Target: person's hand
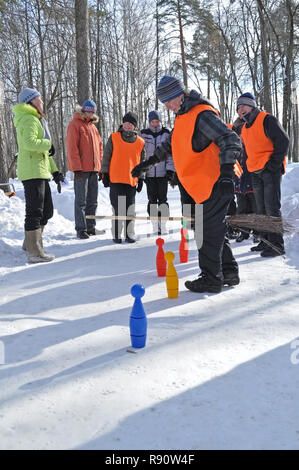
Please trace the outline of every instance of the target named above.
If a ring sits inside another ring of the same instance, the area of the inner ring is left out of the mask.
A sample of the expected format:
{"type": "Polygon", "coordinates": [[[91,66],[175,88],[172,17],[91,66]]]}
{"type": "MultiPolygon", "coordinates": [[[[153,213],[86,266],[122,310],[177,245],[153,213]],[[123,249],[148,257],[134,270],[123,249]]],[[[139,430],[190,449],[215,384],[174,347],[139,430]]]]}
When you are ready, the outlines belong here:
{"type": "Polygon", "coordinates": [[[275,173],[281,170],[281,163],[277,168],[277,164],[273,163],[274,162],[270,160],[272,159],[268,160],[264,168],[265,169],[266,169],[272,173],[275,173]]]}
{"type": "Polygon", "coordinates": [[[103,184],[105,188],[109,187],[110,185],[110,180],[109,175],[108,173],[104,173],[102,179],[103,184]]]}
{"type": "Polygon", "coordinates": [[[63,174],[58,171],[57,171],[52,174],[54,182],[57,184],[57,189],[58,193],[61,193],[61,182],[64,182],[65,180],[65,178],[63,174]]]}
{"type": "Polygon", "coordinates": [[[98,175],[98,180],[101,181],[102,181],[103,174],[101,173],[103,172],[99,172],[98,175]]]}
{"type": "Polygon", "coordinates": [[[171,170],[167,170],[166,172],[166,176],[167,180],[173,188],[172,183],[172,182],[174,178],[175,172],[171,170]]]}
{"type": "Polygon", "coordinates": [[[175,173],[174,171],[173,176],[171,181],[169,181],[170,186],[173,188],[179,184],[179,180],[176,171],[175,173]]]}
{"type": "Polygon", "coordinates": [[[220,168],[220,176],[218,181],[219,185],[218,186],[220,194],[225,197],[229,197],[233,198],[234,196],[234,165],[232,164],[223,164],[220,168]]]}
{"type": "Polygon", "coordinates": [[[143,179],[138,179],[138,183],[136,187],[136,191],[139,193],[141,192],[143,185],[143,179]]]}
{"type": "Polygon", "coordinates": [[[74,179],[79,179],[83,178],[83,171],[79,170],[81,171],[75,171],[74,174],[74,179]]]}
{"type": "Polygon", "coordinates": [[[50,157],[51,156],[54,156],[55,154],[55,148],[53,144],[51,144],[51,147],[48,153],[50,157]]]}
{"type": "Polygon", "coordinates": [[[150,166],[148,166],[148,162],[147,161],[143,161],[145,162],[142,162],[136,166],[135,166],[131,172],[132,177],[134,177],[139,178],[144,172],[150,168],[150,166]]]}
{"type": "Polygon", "coordinates": [[[149,158],[149,159],[142,162],[136,166],[135,166],[131,172],[132,177],[134,177],[138,178],[146,171],[159,162],[158,158],[154,155],[149,158]]]}
{"type": "Polygon", "coordinates": [[[52,174],[53,178],[53,179],[55,182],[57,184],[61,182],[64,182],[65,178],[63,174],[61,172],[57,171],[52,174]]]}

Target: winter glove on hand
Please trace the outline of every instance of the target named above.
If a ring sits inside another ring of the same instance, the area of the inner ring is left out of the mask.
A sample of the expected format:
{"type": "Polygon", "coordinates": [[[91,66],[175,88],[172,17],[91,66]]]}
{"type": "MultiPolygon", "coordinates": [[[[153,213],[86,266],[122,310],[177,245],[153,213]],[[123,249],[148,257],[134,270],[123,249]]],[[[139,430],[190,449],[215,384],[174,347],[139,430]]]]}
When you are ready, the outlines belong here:
{"type": "Polygon", "coordinates": [[[143,179],[138,179],[138,183],[136,187],[136,191],[139,193],[141,192],[143,185],[143,179]]]}
{"type": "Polygon", "coordinates": [[[179,180],[176,172],[174,172],[173,175],[173,177],[171,181],[169,182],[171,187],[174,188],[179,184],[179,180]]]}
{"type": "Polygon", "coordinates": [[[142,162],[136,166],[135,166],[131,172],[132,177],[136,177],[139,178],[142,174],[143,173],[159,162],[158,158],[154,155],[147,160],[142,162]]]}
{"type": "Polygon", "coordinates": [[[64,175],[58,171],[57,171],[52,174],[53,178],[53,179],[57,185],[57,190],[60,195],[61,192],[61,182],[65,182],[64,175]]]}
{"type": "Polygon", "coordinates": [[[234,165],[232,164],[222,164],[220,168],[220,176],[218,181],[219,185],[219,191],[221,195],[227,197],[231,196],[232,199],[234,195],[234,165]]]}
{"type": "Polygon", "coordinates": [[[81,171],[75,171],[74,174],[74,179],[79,179],[83,178],[83,171],[79,170],[81,171]]]}
{"type": "Polygon", "coordinates": [[[63,174],[58,171],[57,171],[52,174],[53,178],[53,179],[55,182],[57,184],[61,182],[64,182],[64,178],[65,179],[63,174]]]}
{"type": "Polygon", "coordinates": [[[51,144],[51,147],[48,153],[50,157],[51,156],[54,156],[55,154],[55,148],[53,144],[51,144]]]}
{"type": "Polygon", "coordinates": [[[109,174],[105,173],[103,175],[102,181],[105,188],[109,187],[110,185],[110,181],[109,174]]]}
{"type": "Polygon", "coordinates": [[[264,168],[265,169],[271,172],[271,173],[275,173],[281,169],[281,165],[280,164],[278,168],[277,165],[278,164],[273,163],[270,158],[270,160],[268,160],[264,168]]]}
{"type": "Polygon", "coordinates": [[[172,182],[174,178],[175,172],[171,170],[167,170],[166,172],[166,176],[167,180],[170,184],[172,187],[172,182]]]}

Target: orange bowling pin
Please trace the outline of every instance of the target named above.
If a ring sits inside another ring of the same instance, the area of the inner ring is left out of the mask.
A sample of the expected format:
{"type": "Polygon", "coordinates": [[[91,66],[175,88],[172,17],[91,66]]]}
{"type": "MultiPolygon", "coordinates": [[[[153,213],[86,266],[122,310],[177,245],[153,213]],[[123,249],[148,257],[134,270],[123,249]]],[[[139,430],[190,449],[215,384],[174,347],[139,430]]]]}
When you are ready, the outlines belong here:
{"type": "Polygon", "coordinates": [[[173,252],[170,251],[165,253],[165,259],[168,263],[167,267],[166,278],[166,284],[168,296],[168,298],[177,298],[178,296],[178,276],[173,263],[175,256],[173,252]]]}

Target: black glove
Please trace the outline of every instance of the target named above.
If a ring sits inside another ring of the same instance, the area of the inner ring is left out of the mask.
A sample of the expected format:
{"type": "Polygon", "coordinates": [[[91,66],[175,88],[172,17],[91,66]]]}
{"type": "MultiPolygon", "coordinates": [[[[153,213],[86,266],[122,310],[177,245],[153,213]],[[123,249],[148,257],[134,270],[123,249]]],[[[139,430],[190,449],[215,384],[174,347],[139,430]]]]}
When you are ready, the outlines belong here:
{"type": "Polygon", "coordinates": [[[55,182],[57,184],[61,182],[64,182],[64,178],[65,179],[63,174],[58,171],[57,171],[52,174],[53,178],[53,179],[55,182]]]}
{"type": "Polygon", "coordinates": [[[234,196],[234,165],[232,164],[222,164],[220,168],[220,176],[218,181],[219,185],[218,184],[220,194],[223,196],[227,197],[231,196],[232,199],[234,196]]]}
{"type": "Polygon", "coordinates": [[[272,173],[275,173],[281,170],[281,165],[280,163],[278,167],[276,163],[270,160],[268,160],[264,168],[265,169],[266,169],[272,173]]]}
{"type": "Polygon", "coordinates": [[[159,159],[154,155],[149,158],[149,159],[142,162],[136,166],[135,166],[131,172],[132,177],[136,177],[138,178],[146,171],[156,164],[159,163],[159,159]]]}
{"type": "Polygon", "coordinates": [[[166,176],[167,180],[170,184],[172,187],[172,183],[175,173],[175,172],[171,170],[167,170],[166,172],[166,176]]]}
{"type": "Polygon", "coordinates": [[[83,178],[83,171],[79,170],[80,171],[75,171],[74,174],[74,179],[79,179],[83,178]]]}
{"type": "Polygon", "coordinates": [[[138,183],[136,187],[136,190],[138,193],[141,192],[143,185],[143,179],[138,179],[138,183]]]}
{"type": "Polygon", "coordinates": [[[173,188],[179,184],[179,180],[176,172],[174,172],[172,180],[169,182],[171,187],[173,188]]]}
{"type": "Polygon", "coordinates": [[[98,175],[98,180],[101,181],[102,181],[103,174],[101,173],[103,172],[99,172],[98,175]]]}
{"type": "Polygon", "coordinates": [[[53,144],[51,144],[51,147],[48,153],[50,157],[51,156],[54,156],[55,154],[55,148],[53,144]]]}
{"type": "Polygon", "coordinates": [[[105,188],[109,187],[110,185],[110,180],[109,175],[108,173],[104,173],[102,178],[102,182],[105,188]]]}

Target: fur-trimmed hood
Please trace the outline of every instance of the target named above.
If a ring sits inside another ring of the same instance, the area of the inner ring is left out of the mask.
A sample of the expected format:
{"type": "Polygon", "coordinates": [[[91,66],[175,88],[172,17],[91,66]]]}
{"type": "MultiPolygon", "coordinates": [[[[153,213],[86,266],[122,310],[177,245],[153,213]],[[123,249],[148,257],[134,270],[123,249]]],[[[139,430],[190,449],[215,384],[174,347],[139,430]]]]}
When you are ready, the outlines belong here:
{"type": "MultiPolygon", "coordinates": [[[[86,120],[86,113],[82,112],[82,106],[78,105],[76,105],[74,113],[74,117],[75,119],[76,115],[82,119],[82,120],[86,120]]],[[[99,116],[97,114],[93,114],[93,115],[91,119],[94,123],[97,123],[99,120],[99,116]]]]}

